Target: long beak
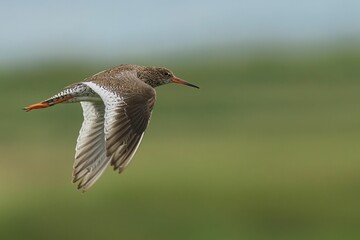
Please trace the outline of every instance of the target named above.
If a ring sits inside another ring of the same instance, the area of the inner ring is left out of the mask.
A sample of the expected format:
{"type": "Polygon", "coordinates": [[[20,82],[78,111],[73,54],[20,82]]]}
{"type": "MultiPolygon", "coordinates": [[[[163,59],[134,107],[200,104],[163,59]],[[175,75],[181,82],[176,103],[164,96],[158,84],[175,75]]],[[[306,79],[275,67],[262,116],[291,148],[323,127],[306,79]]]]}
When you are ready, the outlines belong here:
{"type": "Polygon", "coordinates": [[[171,80],[172,83],[174,83],[186,85],[192,87],[200,89],[199,88],[199,87],[190,83],[186,82],[186,81],[176,77],[173,77],[171,80]]]}

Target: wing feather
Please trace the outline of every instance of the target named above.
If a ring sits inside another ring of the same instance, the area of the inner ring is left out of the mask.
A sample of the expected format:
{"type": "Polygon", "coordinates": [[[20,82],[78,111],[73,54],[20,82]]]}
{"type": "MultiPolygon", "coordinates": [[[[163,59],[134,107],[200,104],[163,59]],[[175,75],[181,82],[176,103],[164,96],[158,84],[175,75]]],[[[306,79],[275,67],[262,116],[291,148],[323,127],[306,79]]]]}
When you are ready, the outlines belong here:
{"type": "Polygon", "coordinates": [[[75,160],[73,168],[73,183],[80,181],[78,185],[78,189],[86,190],[92,186],[101,174],[104,171],[110,160],[106,155],[105,137],[104,128],[104,121],[105,107],[102,102],[80,102],[83,109],[84,120],[78,138],[76,148],[75,160]]]}
{"type": "Polygon", "coordinates": [[[107,158],[111,159],[110,163],[114,168],[120,172],[126,167],[131,160],[137,150],[149,121],[155,101],[155,93],[154,89],[137,78],[136,73],[130,71],[117,75],[116,79],[107,79],[106,83],[100,81],[102,80],[83,82],[100,96],[105,105],[104,124],[104,128],[106,151],[107,158]],[[129,83],[131,90],[119,87],[119,80],[129,83]]]}

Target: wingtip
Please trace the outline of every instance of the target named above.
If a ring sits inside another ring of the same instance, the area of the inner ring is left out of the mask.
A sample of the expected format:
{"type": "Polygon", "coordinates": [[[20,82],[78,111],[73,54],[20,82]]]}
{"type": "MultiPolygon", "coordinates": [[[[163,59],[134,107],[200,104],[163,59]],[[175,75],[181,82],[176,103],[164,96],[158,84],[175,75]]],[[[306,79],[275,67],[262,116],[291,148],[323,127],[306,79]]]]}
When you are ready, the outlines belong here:
{"type": "Polygon", "coordinates": [[[83,179],[82,182],[81,180],[77,186],[77,190],[82,191],[80,192],[84,193],[89,189],[87,188],[85,183],[83,183],[83,179]]]}
{"type": "Polygon", "coordinates": [[[80,186],[80,183],[77,187],[77,190],[81,191],[81,193],[85,193],[87,190],[88,189],[83,187],[85,186],[80,186]]]}

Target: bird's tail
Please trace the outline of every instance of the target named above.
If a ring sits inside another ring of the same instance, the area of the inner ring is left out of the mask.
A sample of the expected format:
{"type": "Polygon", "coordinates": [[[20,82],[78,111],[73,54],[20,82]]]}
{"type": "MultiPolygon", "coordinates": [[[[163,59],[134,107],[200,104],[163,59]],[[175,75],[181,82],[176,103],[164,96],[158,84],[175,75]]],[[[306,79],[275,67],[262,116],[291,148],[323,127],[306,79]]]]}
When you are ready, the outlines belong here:
{"type": "Polygon", "coordinates": [[[34,109],[37,109],[50,107],[57,104],[65,102],[79,102],[75,99],[80,96],[89,89],[86,85],[79,83],[80,84],[75,84],[70,86],[66,88],[62,91],[50,98],[41,102],[33,104],[29,106],[24,108],[25,111],[30,111],[34,109]]]}

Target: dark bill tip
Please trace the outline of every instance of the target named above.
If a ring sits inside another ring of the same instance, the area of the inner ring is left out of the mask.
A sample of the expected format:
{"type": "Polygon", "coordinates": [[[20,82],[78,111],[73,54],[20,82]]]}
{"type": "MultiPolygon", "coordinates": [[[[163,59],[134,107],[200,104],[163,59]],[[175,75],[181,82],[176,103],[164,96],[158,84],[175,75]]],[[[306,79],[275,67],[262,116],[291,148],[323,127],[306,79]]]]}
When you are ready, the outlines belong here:
{"type": "Polygon", "coordinates": [[[171,80],[172,83],[182,84],[185,85],[199,89],[199,87],[193,84],[186,82],[186,81],[176,77],[173,77],[171,80]]]}

